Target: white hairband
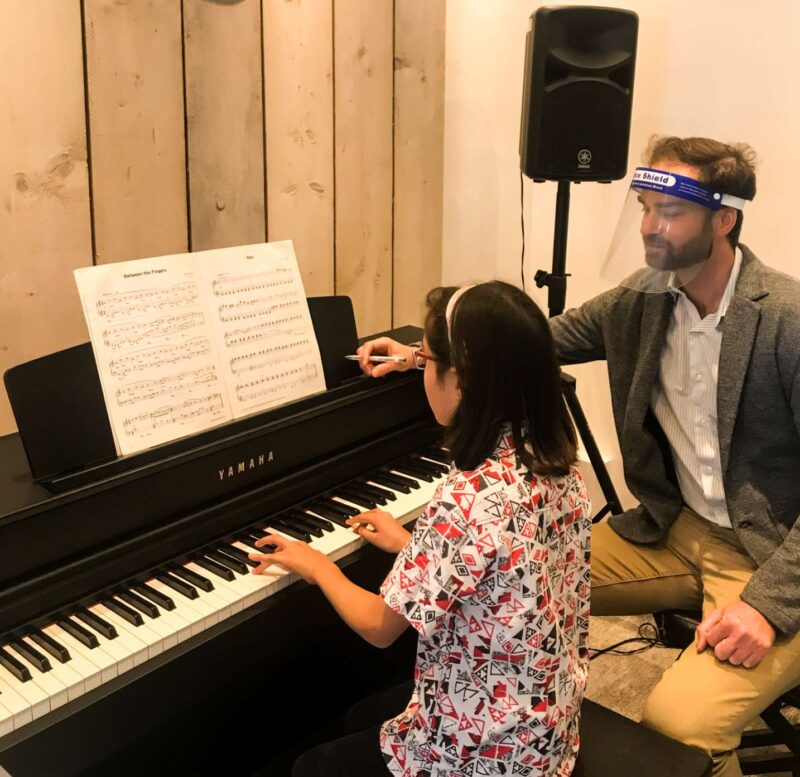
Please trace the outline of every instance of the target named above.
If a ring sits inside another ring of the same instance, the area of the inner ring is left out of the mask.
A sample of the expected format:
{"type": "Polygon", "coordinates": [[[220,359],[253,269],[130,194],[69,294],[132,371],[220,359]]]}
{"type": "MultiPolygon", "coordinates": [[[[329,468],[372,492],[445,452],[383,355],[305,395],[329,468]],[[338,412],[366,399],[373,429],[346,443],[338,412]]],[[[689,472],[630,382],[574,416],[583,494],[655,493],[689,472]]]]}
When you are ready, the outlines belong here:
{"type": "Polygon", "coordinates": [[[449,300],[446,309],[445,315],[447,327],[448,341],[451,341],[452,320],[456,301],[465,294],[465,292],[474,287],[477,284],[470,284],[460,288],[455,291],[449,300]]]}

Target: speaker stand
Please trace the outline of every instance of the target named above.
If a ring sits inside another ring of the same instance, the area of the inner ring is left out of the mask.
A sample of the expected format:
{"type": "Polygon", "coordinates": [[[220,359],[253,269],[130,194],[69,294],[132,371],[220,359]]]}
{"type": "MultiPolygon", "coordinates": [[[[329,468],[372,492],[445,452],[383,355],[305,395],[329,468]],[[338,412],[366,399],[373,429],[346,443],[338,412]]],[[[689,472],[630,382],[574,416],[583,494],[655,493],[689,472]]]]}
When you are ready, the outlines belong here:
{"type": "MultiPolygon", "coordinates": [[[[552,272],[538,270],[533,277],[538,288],[548,287],[548,313],[550,318],[561,314],[565,308],[567,279],[569,275],[566,271],[566,256],[570,195],[570,180],[558,180],[553,249],[552,272]]],[[[576,382],[574,377],[561,371],[562,391],[580,438],[586,451],[606,501],[605,506],[593,517],[593,522],[599,522],[607,513],[618,514],[622,512],[621,504],[576,393],[576,382]]]]}

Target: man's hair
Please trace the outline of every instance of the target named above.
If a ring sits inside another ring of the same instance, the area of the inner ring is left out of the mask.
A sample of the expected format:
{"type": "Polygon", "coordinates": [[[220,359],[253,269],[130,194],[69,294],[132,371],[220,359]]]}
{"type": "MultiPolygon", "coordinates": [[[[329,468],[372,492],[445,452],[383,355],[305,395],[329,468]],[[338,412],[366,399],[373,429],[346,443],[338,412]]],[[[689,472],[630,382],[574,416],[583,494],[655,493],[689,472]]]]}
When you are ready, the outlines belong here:
{"type": "Polygon", "coordinates": [[[451,365],[456,369],[461,399],[446,431],[446,442],[457,468],[472,471],[493,453],[504,424],[510,424],[517,456],[527,470],[540,475],[565,475],[577,458],[577,442],[574,428],[562,395],[559,369],[549,324],[539,308],[524,292],[507,283],[492,281],[472,287],[458,299],[451,317],[451,338],[445,317],[447,305],[456,287],[437,287],[427,294],[425,330],[428,346],[436,360],[437,381],[451,365]]]}
{"type": "MultiPolygon", "coordinates": [[[[676,161],[698,168],[700,172],[700,179],[721,192],[749,200],[753,199],[756,193],[756,176],[755,171],[756,153],[748,144],[742,143],[727,144],[712,139],[695,137],[685,138],[653,135],[645,152],[645,162],[649,167],[660,161],[676,161]]],[[[743,213],[737,210],[737,222],[727,237],[732,246],[738,245],[743,219],[743,213]]]]}

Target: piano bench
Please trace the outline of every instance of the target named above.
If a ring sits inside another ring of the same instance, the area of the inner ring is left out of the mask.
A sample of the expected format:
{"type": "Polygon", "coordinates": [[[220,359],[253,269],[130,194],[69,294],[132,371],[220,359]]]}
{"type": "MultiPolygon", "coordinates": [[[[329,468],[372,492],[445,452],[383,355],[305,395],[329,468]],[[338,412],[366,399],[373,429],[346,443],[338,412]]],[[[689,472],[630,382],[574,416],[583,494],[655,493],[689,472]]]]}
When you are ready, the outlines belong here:
{"type": "MultiPolygon", "coordinates": [[[[784,714],[784,708],[800,709],[800,685],[781,696],[765,708],[760,717],[769,728],[745,732],[738,749],[742,751],[784,745],[790,753],[738,753],[743,774],[748,775],[770,774],[774,772],[789,772],[795,777],[800,777],[800,726],[789,721],[784,714]]],[[[695,630],[702,618],[701,612],[681,610],[665,610],[653,614],[660,639],[669,646],[684,649],[694,642],[695,630]]]]}
{"type": "Polygon", "coordinates": [[[572,777],[669,777],[711,777],[711,759],[706,753],[681,743],[588,700],[582,703],[580,732],[581,742],[578,758],[572,777]]]}

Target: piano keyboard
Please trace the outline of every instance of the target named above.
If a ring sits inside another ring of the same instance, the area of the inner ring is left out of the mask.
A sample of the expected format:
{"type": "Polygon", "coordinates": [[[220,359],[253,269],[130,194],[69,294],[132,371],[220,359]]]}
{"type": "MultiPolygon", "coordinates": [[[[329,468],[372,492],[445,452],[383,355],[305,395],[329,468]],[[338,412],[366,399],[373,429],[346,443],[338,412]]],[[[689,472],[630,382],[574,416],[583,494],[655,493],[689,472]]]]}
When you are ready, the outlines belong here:
{"type": "Polygon", "coordinates": [[[269,532],[308,542],[334,560],[341,560],[366,543],[344,524],[348,517],[378,506],[404,523],[414,519],[431,498],[448,469],[446,452],[432,447],[353,481],[326,495],[262,521],[200,552],[104,593],[94,602],[62,613],[51,622],[23,629],[14,636],[0,641],[0,737],[13,732],[250,607],[299,579],[281,570],[257,576],[250,573],[255,564],[246,554],[259,551],[252,543],[269,532]]]}

